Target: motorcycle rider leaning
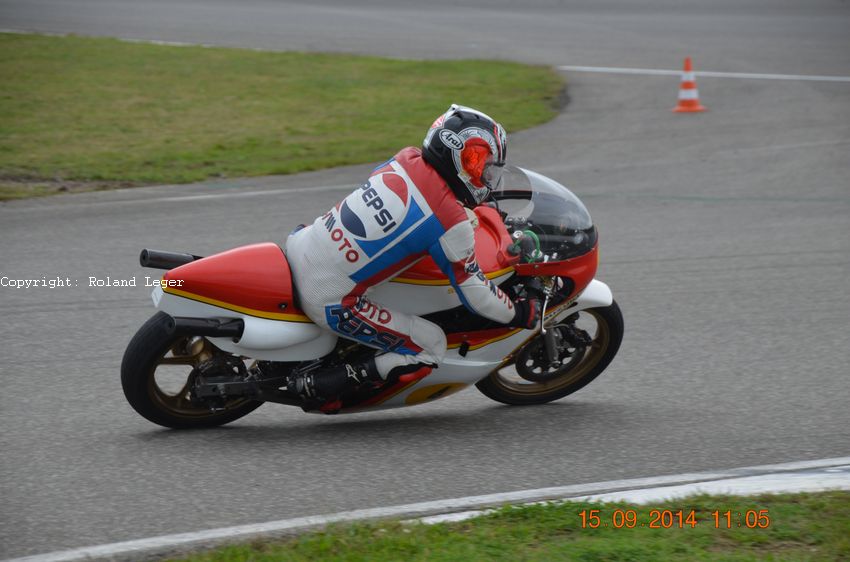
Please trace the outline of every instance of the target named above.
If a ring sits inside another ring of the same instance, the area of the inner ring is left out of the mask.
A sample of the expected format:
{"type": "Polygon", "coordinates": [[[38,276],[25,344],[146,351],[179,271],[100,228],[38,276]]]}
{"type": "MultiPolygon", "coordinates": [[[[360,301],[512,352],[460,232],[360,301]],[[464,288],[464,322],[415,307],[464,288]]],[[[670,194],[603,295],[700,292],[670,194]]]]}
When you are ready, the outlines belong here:
{"type": "Polygon", "coordinates": [[[368,299],[368,289],[392,278],[424,256],[430,255],[449,279],[462,303],[475,313],[508,326],[530,328],[536,325],[541,310],[536,299],[512,301],[481,273],[474,250],[474,233],[467,209],[479,205],[499,183],[506,156],[506,135],[502,126],[480,111],[454,104],[434,121],[424,140],[422,150],[409,146],[375,169],[365,183],[309,226],[292,233],[286,241],[286,252],[304,312],[319,326],[323,326],[343,336],[384,352],[363,363],[343,365],[293,377],[287,387],[310,401],[330,401],[363,384],[381,385],[386,379],[426,369],[425,374],[440,364],[446,351],[446,337],[439,325],[368,299]]]}

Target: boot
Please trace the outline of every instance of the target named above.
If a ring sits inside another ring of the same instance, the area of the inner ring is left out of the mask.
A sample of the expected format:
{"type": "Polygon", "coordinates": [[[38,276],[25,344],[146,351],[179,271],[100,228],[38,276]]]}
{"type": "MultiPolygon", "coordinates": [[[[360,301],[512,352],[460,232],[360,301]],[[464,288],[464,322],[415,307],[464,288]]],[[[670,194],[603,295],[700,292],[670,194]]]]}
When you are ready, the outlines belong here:
{"type": "Polygon", "coordinates": [[[311,373],[295,375],[288,383],[287,390],[295,393],[306,399],[315,400],[325,400],[345,394],[348,389],[353,389],[366,383],[379,383],[385,381],[379,375],[373,358],[363,363],[352,364],[346,363],[311,373]]]}

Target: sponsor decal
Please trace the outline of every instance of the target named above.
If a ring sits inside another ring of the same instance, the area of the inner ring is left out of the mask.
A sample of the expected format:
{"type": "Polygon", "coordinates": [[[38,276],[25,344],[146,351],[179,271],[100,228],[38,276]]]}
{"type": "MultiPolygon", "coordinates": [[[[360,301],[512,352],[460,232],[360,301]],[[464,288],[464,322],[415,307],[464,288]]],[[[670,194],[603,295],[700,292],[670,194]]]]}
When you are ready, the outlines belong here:
{"type": "Polygon", "coordinates": [[[349,364],[345,364],[347,374],[347,378],[353,379],[357,383],[361,383],[361,378],[353,367],[349,364]]]}
{"type": "Polygon", "coordinates": [[[457,134],[452,131],[448,129],[444,129],[439,132],[439,137],[443,144],[453,150],[458,151],[462,150],[464,146],[464,141],[457,134]]]}
{"type": "Polygon", "coordinates": [[[345,259],[351,263],[355,263],[360,259],[360,255],[345,235],[342,229],[336,225],[336,219],[331,210],[322,217],[325,226],[333,242],[342,242],[337,249],[340,253],[344,252],[345,259]]]}
{"type": "Polygon", "coordinates": [[[372,321],[376,321],[382,324],[387,324],[392,321],[392,316],[389,310],[382,308],[363,297],[359,297],[357,302],[355,308],[360,316],[365,317],[372,321]]]}
{"type": "Polygon", "coordinates": [[[342,204],[340,211],[340,219],[343,225],[350,233],[359,238],[369,238],[378,233],[372,228],[368,228],[358,213],[371,213],[373,220],[384,234],[390,231],[397,224],[389,206],[379,192],[378,187],[388,196],[384,188],[389,188],[390,192],[398,195],[403,205],[407,196],[407,187],[399,175],[391,173],[386,173],[379,176],[382,182],[373,187],[371,180],[366,182],[359,190],[347,198],[342,204]]]}
{"type": "Polygon", "coordinates": [[[372,217],[382,229],[382,232],[386,233],[397,225],[390,211],[386,208],[383,200],[374,187],[370,187],[362,192],[362,200],[368,208],[377,211],[372,217]]]}
{"type": "Polygon", "coordinates": [[[357,237],[366,238],[366,229],[363,222],[349,206],[347,201],[344,201],[340,210],[340,220],[346,229],[357,237]]]}
{"type": "Polygon", "coordinates": [[[489,280],[479,268],[474,275],[490,290],[491,294],[504,304],[506,305],[509,310],[513,310],[513,303],[500,289],[497,285],[489,280]]]}
{"type": "Polygon", "coordinates": [[[398,335],[387,330],[381,330],[377,327],[372,325],[365,320],[357,317],[350,309],[341,305],[326,306],[326,319],[330,328],[341,334],[371,346],[377,347],[385,351],[393,351],[403,353],[412,351],[404,349],[405,339],[398,335]]]}
{"type": "Polygon", "coordinates": [[[396,195],[404,206],[407,206],[408,200],[408,187],[406,182],[400,175],[393,173],[385,173],[380,176],[380,179],[387,188],[396,195]]]}
{"type": "MultiPolygon", "coordinates": [[[[393,234],[407,214],[407,203],[410,198],[407,184],[403,178],[395,173],[388,172],[373,176],[358,189],[347,196],[339,206],[339,213],[324,216],[325,226],[335,240],[340,242],[339,251],[346,253],[346,259],[353,264],[360,257],[360,253],[351,253],[348,240],[361,247],[365,244],[377,244],[380,250],[391,242],[393,234]],[[333,231],[335,226],[342,228],[342,237],[333,231]],[[336,225],[329,224],[336,219],[336,225]]],[[[365,252],[370,257],[376,252],[365,252]]]]}

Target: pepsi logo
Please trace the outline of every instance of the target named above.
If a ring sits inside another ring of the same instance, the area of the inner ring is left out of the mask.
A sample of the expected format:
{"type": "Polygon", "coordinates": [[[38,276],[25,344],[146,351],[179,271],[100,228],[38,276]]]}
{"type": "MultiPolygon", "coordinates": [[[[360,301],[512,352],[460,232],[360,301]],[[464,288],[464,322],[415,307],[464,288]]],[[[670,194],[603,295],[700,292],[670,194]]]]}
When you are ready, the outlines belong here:
{"type": "Polygon", "coordinates": [[[346,198],[340,210],[340,217],[343,224],[350,233],[359,238],[374,239],[382,238],[398,225],[398,220],[405,216],[408,197],[407,185],[402,177],[394,173],[385,173],[372,176],[369,182],[346,198]]]}

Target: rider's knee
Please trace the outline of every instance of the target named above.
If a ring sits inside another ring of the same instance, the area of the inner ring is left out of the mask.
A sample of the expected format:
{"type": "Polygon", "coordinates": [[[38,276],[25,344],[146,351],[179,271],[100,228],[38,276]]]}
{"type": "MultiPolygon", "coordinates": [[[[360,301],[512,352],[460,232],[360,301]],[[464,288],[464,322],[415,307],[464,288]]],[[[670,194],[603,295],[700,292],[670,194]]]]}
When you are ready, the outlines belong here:
{"type": "Polygon", "coordinates": [[[447,346],[446,335],[440,327],[429,321],[415,316],[412,322],[412,335],[415,342],[433,359],[435,364],[441,363],[445,355],[447,346]]]}

